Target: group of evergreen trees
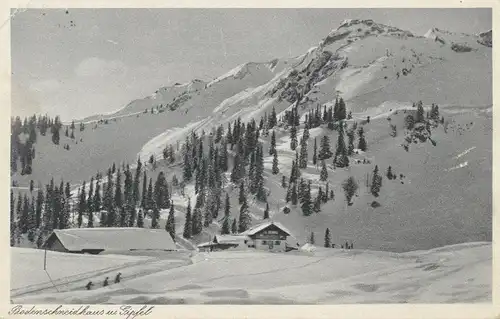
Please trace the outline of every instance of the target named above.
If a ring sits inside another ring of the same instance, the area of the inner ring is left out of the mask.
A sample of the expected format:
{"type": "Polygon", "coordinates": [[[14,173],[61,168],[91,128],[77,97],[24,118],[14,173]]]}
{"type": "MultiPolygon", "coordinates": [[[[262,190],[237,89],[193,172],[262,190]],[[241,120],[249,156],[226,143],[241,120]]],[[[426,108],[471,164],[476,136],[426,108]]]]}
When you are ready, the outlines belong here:
{"type": "MultiPolygon", "coordinates": [[[[62,127],[62,123],[59,117],[51,118],[46,115],[39,115],[38,117],[34,115],[23,119],[22,121],[19,116],[15,117],[11,117],[11,148],[10,152],[11,174],[18,172],[22,175],[30,175],[32,172],[32,164],[35,157],[35,149],[34,145],[37,141],[37,134],[45,136],[50,129],[51,139],[55,145],[59,145],[60,139],[60,131],[62,127]]],[[[71,125],[71,138],[74,139],[74,121],[71,125]]],[[[69,137],[68,128],[66,126],[66,136],[69,137]]],[[[69,145],[64,147],[69,149],[69,145]]],[[[82,129],[83,124],[81,124],[81,131],[82,129]]]]}
{"type": "Polygon", "coordinates": [[[29,241],[36,244],[39,248],[42,245],[44,237],[50,233],[53,229],[62,229],[70,227],[71,202],[70,185],[61,181],[59,186],[55,185],[52,178],[50,184],[46,185],[45,192],[39,187],[35,197],[34,189],[30,186],[30,192],[23,195],[19,193],[17,202],[11,189],[10,214],[11,219],[10,229],[11,247],[17,243],[19,244],[21,235],[26,234],[29,241]]]}

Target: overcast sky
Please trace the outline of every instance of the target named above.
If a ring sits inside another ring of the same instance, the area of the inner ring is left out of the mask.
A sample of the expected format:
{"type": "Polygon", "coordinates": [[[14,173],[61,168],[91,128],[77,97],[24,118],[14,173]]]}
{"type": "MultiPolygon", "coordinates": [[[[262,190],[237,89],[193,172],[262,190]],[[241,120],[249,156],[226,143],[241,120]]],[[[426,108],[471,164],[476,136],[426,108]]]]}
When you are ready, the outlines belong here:
{"type": "Polygon", "coordinates": [[[113,111],[122,107],[132,100],[149,95],[162,86],[190,81],[195,78],[210,80],[240,64],[251,61],[259,62],[279,57],[288,57],[303,54],[306,50],[315,45],[346,18],[372,19],[380,23],[391,25],[423,35],[431,26],[457,32],[475,33],[491,29],[491,11],[487,9],[125,9],[69,9],[68,13],[62,9],[30,9],[15,16],[11,21],[13,114],[39,112],[61,115],[64,120],[113,111]]]}

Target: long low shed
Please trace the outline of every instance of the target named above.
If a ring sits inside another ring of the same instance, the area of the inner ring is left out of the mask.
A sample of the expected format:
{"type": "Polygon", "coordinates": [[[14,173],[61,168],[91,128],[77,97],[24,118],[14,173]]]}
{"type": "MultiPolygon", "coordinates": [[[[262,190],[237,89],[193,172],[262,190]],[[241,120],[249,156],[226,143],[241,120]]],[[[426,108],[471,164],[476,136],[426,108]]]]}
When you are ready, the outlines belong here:
{"type": "Polygon", "coordinates": [[[57,229],[47,238],[44,244],[44,248],[55,251],[74,253],[83,253],[98,254],[104,251],[127,251],[144,250],[173,251],[177,250],[175,242],[167,231],[158,229],[130,228],[73,228],[61,230],[57,229]]]}

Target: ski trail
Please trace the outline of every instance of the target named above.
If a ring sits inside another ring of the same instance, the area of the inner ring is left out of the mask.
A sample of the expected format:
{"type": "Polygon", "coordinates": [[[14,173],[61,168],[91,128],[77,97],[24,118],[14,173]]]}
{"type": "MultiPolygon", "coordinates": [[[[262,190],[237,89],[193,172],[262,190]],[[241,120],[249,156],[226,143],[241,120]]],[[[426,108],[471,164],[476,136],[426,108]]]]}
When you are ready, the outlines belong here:
{"type": "Polygon", "coordinates": [[[468,149],[454,157],[456,159],[458,159],[462,157],[468,153],[476,148],[475,146],[473,147],[472,147],[468,149]]]}

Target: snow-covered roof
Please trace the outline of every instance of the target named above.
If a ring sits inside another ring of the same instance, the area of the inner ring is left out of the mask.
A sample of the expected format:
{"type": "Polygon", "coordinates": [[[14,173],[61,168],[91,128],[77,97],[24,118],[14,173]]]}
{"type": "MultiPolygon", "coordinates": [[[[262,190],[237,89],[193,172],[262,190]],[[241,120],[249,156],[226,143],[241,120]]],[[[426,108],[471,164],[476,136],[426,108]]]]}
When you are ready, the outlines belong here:
{"type": "Polygon", "coordinates": [[[248,238],[247,236],[239,235],[217,235],[215,236],[217,243],[222,244],[239,244],[248,238]]]}
{"type": "Polygon", "coordinates": [[[255,226],[240,234],[241,235],[251,236],[263,230],[272,225],[274,225],[279,228],[290,236],[292,235],[292,233],[280,223],[275,221],[269,221],[255,226]]]}
{"type": "Polygon", "coordinates": [[[123,250],[176,250],[176,246],[171,236],[165,230],[157,229],[133,228],[71,228],[73,229],[54,230],[53,234],[55,234],[65,248],[71,251],[80,251],[86,249],[123,250]]]}

